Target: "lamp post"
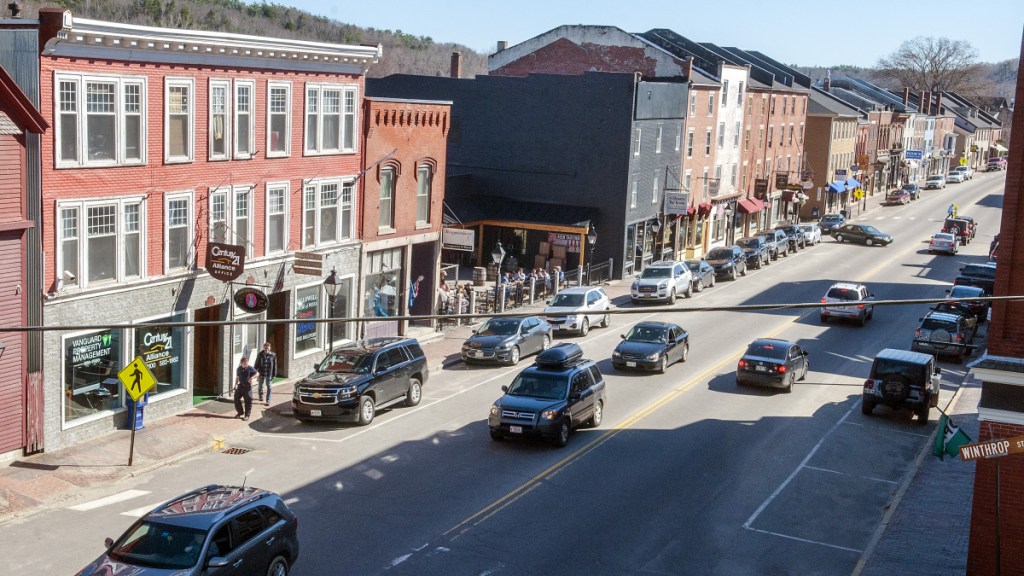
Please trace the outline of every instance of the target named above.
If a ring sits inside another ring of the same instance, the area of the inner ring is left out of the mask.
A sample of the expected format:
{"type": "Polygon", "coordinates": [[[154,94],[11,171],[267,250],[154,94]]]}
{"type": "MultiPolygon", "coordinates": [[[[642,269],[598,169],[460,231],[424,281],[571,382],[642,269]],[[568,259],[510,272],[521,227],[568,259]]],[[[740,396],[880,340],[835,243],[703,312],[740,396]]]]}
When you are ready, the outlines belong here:
{"type": "Polygon", "coordinates": [[[491,252],[492,260],[496,267],[495,294],[494,307],[496,312],[498,310],[499,290],[501,279],[501,265],[506,253],[501,244],[499,239],[491,252]]]}
{"type": "MultiPolygon", "coordinates": [[[[328,296],[328,317],[333,318],[335,299],[342,286],[342,281],[337,277],[335,269],[332,269],[330,275],[324,280],[324,286],[328,296]]],[[[333,353],[334,331],[334,322],[328,322],[329,353],[333,353]]]]}
{"type": "Polygon", "coordinates": [[[660,240],[659,235],[662,229],[662,225],[659,216],[650,227],[651,231],[654,235],[654,249],[656,256],[655,260],[661,260],[661,249],[659,249],[660,240]]]}

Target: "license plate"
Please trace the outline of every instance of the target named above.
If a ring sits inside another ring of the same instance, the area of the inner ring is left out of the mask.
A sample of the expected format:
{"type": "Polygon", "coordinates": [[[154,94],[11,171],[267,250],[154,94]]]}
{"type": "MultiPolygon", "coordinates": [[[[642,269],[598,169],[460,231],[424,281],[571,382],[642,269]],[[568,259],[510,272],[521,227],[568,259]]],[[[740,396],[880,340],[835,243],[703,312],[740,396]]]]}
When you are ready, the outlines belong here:
{"type": "Polygon", "coordinates": [[[319,409],[311,409],[310,412],[310,416],[319,417],[323,416],[322,415],[322,411],[319,409]]]}
{"type": "Polygon", "coordinates": [[[759,365],[755,367],[755,369],[756,371],[763,372],[767,371],[767,368],[764,366],[759,365]]]}
{"type": "Polygon", "coordinates": [[[520,434],[524,431],[523,430],[521,426],[510,426],[509,428],[509,432],[515,434],[520,434]]]}
{"type": "Polygon", "coordinates": [[[630,362],[628,361],[625,363],[627,367],[636,367],[636,362],[630,362]]]}

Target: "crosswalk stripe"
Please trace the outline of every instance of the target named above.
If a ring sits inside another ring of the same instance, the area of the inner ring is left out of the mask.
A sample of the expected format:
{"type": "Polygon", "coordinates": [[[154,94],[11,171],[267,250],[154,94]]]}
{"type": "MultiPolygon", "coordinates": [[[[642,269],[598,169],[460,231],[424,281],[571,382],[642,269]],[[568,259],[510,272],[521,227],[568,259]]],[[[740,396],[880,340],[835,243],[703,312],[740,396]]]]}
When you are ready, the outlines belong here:
{"type": "Polygon", "coordinates": [[[127,511],[121,513],[121,515],[127,516],[135,518],[139,518],[150,511],[156,507],[160,503],[153,503],[142,507],[127,511]]]}
{"type": "Polygon", "coordinates": [[[119,502],[128,500],[148,494],[148,491],[136,490],[128,490],[106,497],[69,507],[69,509],[79,511],[86,511],[91,510],[119,502]]]}

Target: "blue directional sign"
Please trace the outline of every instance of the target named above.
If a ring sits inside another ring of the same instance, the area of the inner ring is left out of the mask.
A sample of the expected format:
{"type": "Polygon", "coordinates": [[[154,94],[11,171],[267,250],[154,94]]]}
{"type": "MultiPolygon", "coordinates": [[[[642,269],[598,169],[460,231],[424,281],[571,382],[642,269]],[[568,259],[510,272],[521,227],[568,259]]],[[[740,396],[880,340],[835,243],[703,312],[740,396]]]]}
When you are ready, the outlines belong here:
{"type": "Polygon", "coordinates": [[[905,159],[915,159],[919,160],[923,158],[923,150],[911,150],[909,149],[905,151],[905,159]]]}

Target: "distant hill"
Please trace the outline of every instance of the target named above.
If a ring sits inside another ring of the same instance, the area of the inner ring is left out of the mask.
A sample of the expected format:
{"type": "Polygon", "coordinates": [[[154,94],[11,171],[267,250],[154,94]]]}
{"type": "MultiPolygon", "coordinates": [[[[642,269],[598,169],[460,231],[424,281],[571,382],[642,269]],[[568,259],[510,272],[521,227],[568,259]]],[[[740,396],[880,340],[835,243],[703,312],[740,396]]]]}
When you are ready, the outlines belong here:
{"type": "Polygon", "coordinates": [[[398,30],[379,30],[338,22],[297,9],[273,3],[246,3],[239,0],[189,0],[176,2],[172,0],[63,0],[57,3],[23,0],[23,18],[37,18],[39,7],[61,7],[70,10],[75,16],[99,20],[160,27],[191,29],[347,44],[383,45],[383,58],[369,68],[368,77],[379,77],[400,73],[449,76],[452,51],[459,51],[462,55],[462,78],[487,73],[487,56],[461,45],[450,43],[436,43],[430,37],[408,34],[398,30]]]}

